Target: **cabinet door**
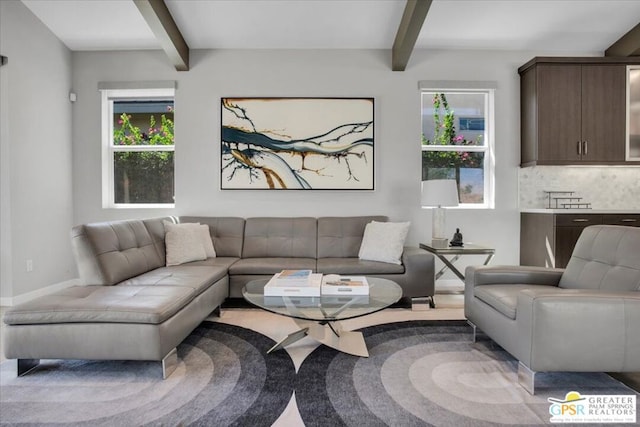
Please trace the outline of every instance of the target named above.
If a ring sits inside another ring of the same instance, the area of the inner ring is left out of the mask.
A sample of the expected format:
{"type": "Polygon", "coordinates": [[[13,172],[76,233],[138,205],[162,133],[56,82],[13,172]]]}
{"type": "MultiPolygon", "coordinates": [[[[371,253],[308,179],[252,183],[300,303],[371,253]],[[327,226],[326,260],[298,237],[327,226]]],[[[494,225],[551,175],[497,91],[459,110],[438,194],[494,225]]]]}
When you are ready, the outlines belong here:
{"type": "Polygon", "coordinates": [[[622,65],[582,65],[582,140],[584,144],[582,160],[588,162],[621,162],[625,160],[626,108],[626,67],[622,65]]]}
{"type": "Polygon", "coordinates": [[[537,139],[538,147],[538,160],[540,164],[564,163],[568,162],[577,163],[581,157],[578,147],[581,140],[581,65],[548,65],[537,66],[537,91],[538,135],[537,139]]]}
{"type": "Polygon", "coordinates": [[[640,214],[607,214],[603,216],[603,224],[613,225],[630,226],[640,227],[640,214]]]}
{"type": "Polygon", "coordinates": [[[555,268],[565,268],[572,255],[575,245],[582,231],[588,226],[593,225],[602,224],[603,220],[603,216],[599,214],[557,214],[555,217],[555,268]]]}

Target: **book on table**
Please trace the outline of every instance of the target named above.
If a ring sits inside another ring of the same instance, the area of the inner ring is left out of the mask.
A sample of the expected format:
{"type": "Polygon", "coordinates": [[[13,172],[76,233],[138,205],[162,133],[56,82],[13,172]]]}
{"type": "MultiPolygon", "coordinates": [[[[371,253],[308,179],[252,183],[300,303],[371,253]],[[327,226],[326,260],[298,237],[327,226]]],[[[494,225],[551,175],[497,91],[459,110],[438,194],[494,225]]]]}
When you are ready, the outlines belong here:
{"type": "Polygon", "coordinates": [[[276,274],[276,280],[281,281],[284,283],[293,284],[306,284],[311,276],[312,270],[308,269],[300,270],[288,270],[286,269],[276,274]]]}
{"type": "Polygon", "coordinates": [[[264,287],[264,296],[294,296],[317,297],[321,295],[320,290],[322,279],[322,274],[314,274],[309,270],[285,270],[274,275],[264,287]]]}
{"type": "Polygon", "coordinates": [[[322,280],[321,291],[322,295],[369,295],[369,285],[365,276],[351,276],[329,275],[325,275],[322,280]]]}

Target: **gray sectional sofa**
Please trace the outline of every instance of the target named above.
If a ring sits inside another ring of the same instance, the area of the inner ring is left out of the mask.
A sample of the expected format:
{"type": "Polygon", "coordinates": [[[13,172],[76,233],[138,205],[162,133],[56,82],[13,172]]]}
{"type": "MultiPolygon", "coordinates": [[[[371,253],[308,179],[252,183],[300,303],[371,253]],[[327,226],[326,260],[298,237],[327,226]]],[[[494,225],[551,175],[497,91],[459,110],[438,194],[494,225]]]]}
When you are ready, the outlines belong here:
{"type": "Polygon", "coordinates": [[[176,346],[203,320],[213,312],[219,313],[221,304],[228,298],[240,298],[243,286],[253,279],[269,277],[283,269],[309,269],[323,273],[355,274],[392,279],[402,287],[405,297],[428,297],[433,307],[434,281],[434,258],[429,252],[413,247],[404,247],[401,264],[359,260],[358,253],[366,225],[372,221],[387,221],[385,216],[298,218],[185,217],[117,221],[80,225],[72,229],[72,242],[82,286],[71,287],[11,308],[5,314],[4,352],[7,359],[18,359],[18,374],[25,374],[44,359],[150,360],[162,362],[163,378],[171,374],[177,364],[176,346]],[[165,228],[163,221],[207,224],[217,257],[166,267],[165,228]]]}

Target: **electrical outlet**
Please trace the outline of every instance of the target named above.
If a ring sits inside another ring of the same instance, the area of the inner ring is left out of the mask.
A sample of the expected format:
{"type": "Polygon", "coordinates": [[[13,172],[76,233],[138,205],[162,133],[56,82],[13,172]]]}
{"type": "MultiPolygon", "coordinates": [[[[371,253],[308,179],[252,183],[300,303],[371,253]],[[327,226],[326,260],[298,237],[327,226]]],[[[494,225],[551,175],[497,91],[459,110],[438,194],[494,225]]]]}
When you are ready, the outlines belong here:
{"type": "Polygon", "coordinates": [[[29,259],[27,260],[26,261],[26,271],[28,272],[32,272],[33,270],[33,260],[29,259]]]}

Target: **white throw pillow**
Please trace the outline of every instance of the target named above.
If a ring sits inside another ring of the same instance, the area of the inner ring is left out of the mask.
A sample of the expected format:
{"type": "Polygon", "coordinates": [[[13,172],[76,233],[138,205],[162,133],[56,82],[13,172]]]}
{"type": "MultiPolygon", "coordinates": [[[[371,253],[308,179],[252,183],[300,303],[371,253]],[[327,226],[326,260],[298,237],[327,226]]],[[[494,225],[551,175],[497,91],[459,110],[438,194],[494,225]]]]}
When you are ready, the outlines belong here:
{"type": "Polygon", "coordinates": [[[201,224],[196,227],[202,241],[202,244],[204,248],[207,258],[215,258],[216,254],[215,250],[211,236],[209,232],[209,226],[205,224],[201,224]]]}
{"type": "Polygon", "coordinates": [[[373,221],[366,225],[359,253],[359,258],[363,260],[377,261],[396,264],[401,264],[401,256],[403,251],[404,243],[410,227],[410,222],[402,222],[398,223],[373,221]]]}
{"type": "Polygon", "coordinates": [[[174,224],[164,220],[165,232],[166,262],[166,266],[179,265],[188,262],[202,260],[206,259],[211,254],[215,257],[215,252],[208,230],[208,226],[197,223],[174,224]]]}

